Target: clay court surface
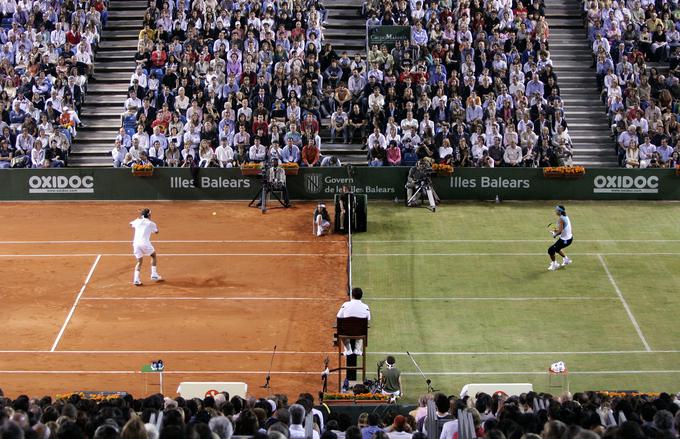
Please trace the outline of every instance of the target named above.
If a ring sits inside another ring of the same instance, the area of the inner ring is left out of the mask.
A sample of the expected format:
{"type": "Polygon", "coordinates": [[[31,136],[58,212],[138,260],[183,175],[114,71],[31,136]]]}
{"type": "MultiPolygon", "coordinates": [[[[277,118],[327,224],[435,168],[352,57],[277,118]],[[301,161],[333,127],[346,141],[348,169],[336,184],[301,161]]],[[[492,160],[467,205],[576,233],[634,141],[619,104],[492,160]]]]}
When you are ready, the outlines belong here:
{"type": "Polygon", "coordinates": [[[320,375],[326,355],[335,361],[331,330],[337,310],[346,297],[347,240],[338,235],[316,239],[311,232],[312,204],[296,203],[292,209],[273,209],[264,215],[243,203],[220,202],[96,203],[0,203],[0,266],[2,315],[0,330],[0,387],[9,395],[27,394],[37,396],[83,390],[127,391],[139,396],[159,391],[157,374],[140,374],[141,366],[161,357],[165,362],[164,393],[173,396],[180,381],[246,381],[251,394],[316,392],[321,388],[320,375]],[[150,207],[161,232],[152,238],[159,257],[159,272],[165,280],[156,284],[149,280],[149,259],[144,262],[141,287],[132,286],[131,222],[142,207],[150,207]],[[262,389],[274,344],[278,351],[273,364],[271,390],[262,389]]]}

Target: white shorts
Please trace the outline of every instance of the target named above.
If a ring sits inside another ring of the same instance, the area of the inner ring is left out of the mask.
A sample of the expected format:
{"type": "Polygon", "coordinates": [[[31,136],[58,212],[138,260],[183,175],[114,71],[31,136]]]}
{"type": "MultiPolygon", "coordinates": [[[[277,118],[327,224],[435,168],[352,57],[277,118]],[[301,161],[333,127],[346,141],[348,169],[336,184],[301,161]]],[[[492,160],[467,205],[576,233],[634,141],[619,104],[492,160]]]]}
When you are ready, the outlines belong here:
{"type": "Polygon", "coordinates": [[[150,244],[133,244],[133,255],[138,259],[143,257],[144,256],[148,256],[156,252],[153,246],[149,243],[150,244]]]}

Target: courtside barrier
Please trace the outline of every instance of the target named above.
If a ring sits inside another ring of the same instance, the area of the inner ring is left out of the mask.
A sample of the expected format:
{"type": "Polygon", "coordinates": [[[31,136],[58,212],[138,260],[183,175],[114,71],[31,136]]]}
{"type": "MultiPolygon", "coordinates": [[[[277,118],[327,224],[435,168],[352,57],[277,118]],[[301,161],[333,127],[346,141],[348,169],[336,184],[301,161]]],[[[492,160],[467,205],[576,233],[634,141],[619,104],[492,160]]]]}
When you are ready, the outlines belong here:
{"type": "MultiPolygon", "coordinates": [[[[243,176],[239,169],[217,169],[156,168],[152,176],[146,177],[133,176],[129,169],[99,168],[63,168],[59,169],[14,169],[0,171],[0,200],[249,200],[258,192],[261,183],[257,177],[243,176]]],[[[680,200],[680,177],[676,176],[674,169],[655,169],[635,170],[612,168],[588,169],[584,176],[571,179],[545,178],[541,169],[521,168],[502,168],[490,169],[458,168],[451,176],[433,176],[434,186],[442,199],[491,200],[498,196],[505,200],[560,199],[603,200],[680,200]]],[[[403,200],[405,196],[404,186],[409,168],[403,167],[378,168],[358,167],[336,168],[302,168],[297,176],[288,176],[288,188],[292,199],[330,199],[346,185],[372,199],[403,200]]]]}

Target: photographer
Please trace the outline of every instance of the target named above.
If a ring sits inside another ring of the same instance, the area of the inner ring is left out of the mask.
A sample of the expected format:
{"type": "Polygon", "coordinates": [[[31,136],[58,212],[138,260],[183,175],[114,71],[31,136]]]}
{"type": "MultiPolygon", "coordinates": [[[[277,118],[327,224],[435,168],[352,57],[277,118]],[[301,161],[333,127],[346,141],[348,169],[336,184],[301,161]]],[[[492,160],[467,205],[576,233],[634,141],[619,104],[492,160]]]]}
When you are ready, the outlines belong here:
{"type": "Polygon", "coordinates": [[[434,172],[428,159],[424,158],[418,161],[415,166],[410,169],[405,187],[407,190],[407,207],[417,207],[417,201],[420,197],[427,196],[428,202],[428,209],[433,212],[437,211],[435,205],[439,203],[439,199],[432,186],[431,176],[434,172]]]}
{"type": "Polygon", "coordinates": [[[285,170],[279,166],[279,162],[278,158],[273,157],[270,162],[270,166],[266,166],[265,172],[266,182],[270,191],[281,191],[284,203],[284,207],[290,207],[289,197],[286,184],[286,177],[285,170]]]}

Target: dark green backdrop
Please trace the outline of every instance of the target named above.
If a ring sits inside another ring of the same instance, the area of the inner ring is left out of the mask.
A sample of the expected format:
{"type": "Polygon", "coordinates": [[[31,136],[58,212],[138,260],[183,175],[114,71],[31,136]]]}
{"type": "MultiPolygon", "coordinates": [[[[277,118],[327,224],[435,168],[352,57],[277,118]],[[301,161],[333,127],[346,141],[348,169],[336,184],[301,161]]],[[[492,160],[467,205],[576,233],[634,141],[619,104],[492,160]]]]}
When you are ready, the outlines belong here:
{"type": "MultiPolygon", "coordinates": [[[[257,177],[243,177],[238,169],[200,169],[194,178],[189,169],[157,168],[153,177],[135,177],[126,169],[82,169],[69,168],[40,170],[22,169],[4,170],[0,172],[0,200],[194,200],[251,199],[261,186],[257,177]]],[[[462,169],[456,169],[452,177],[434,177],[434,185],[442,199],[494,199],[496,195],[508,200],[553,199],[603,199],[680,200],[680,177],[670,170],[588,169],[584,177],[571,180],[545,179],[540,169],[462,169]]],[[[370,199],[405,199],[404,185],[408,171],[406,167],[388,168],[355,167],[351,168],[323,168],[301,169],[299,175],[287,177],[291,199],[329,199],[345,185],[352,187],[357,193],[366,193],[370,199]]]]}

